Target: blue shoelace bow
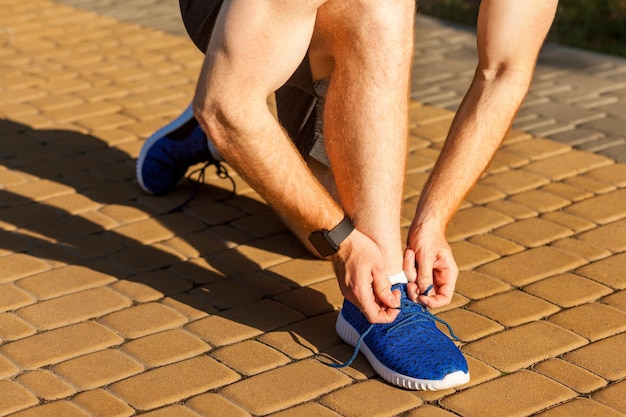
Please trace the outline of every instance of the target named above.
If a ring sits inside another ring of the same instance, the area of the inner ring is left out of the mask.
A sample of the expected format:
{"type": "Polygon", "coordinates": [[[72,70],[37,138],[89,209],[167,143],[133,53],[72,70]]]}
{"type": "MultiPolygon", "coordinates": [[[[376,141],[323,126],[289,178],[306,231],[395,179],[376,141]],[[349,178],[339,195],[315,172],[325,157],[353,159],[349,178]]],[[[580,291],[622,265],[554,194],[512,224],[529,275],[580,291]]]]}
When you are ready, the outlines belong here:
{"type": "MultiPolygon", "coordinates": [[[[385,330],[386,333],[393,331],[421,320],[436,321],[446,326],[450,334],[453,339],[459,341],[460,339],[456,336],[451,327],[448,323],[432,314],[423,306],[406,299],[405,298],[397,309],[401,310],[404,308],[412,310],[403,319],[392,325],[385,330]]],[[[360,347],[366,337],[376,324],[370,324],[368,328],[361,334],[355,346],[354,351],[350,359],[344,363],[336,364],[332,363],[328,365],[334,368],[342,368],[350,366],[354,361],[358,355],[360,347]]],[[[423,294],[426,295],[432,290],[433,285],[430,285],[423,294]]]]}

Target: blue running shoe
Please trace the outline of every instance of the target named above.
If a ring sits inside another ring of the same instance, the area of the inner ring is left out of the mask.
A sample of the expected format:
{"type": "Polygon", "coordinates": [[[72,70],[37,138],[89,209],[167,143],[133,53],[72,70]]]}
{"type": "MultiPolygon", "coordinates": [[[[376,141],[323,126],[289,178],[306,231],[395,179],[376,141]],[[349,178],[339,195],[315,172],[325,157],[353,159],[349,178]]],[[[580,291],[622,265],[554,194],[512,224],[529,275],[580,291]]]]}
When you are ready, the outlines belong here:
{"type": "Polygon", "coordinates": [[[214,159],[208,148],[207,137],[195,119],[190,105],[183,113],[170,123],[157,131],[147,139],[142,148],[136,166],[136,174],[139,185],[145,192],[155,195],[164,195],[173,190],[179,181],[183,178],[189,167],[201,162],[207,162],[218,166],[219,162],[214,159]]]}
{"type": "Polygon", "coordinates": [[[436,327],[435,322],[440,321],[423,306],[413,302],[406,296],[406,284],[397,284],[392,287],[402,291],[400,313],[395,322],[388,324],[371,324],[354,304],[346,300],[336,322],[336,330],[341,339],[355,347],[355,355],[345,364],[337,367],[348,366],[359,351],[363,353],[374,369],[384,380],[401,387],[414,390],[441,390],[458,386],[469,382],[469,373],[467,363],[462,353],[452,341],[436,327]]]}

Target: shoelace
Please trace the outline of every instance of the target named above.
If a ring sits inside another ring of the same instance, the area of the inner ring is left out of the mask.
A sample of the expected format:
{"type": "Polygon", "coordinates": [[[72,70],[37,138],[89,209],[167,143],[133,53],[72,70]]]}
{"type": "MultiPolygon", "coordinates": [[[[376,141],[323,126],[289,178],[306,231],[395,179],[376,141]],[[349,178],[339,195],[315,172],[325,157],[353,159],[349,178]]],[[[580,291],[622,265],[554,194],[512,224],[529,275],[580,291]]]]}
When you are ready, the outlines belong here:
{"type": "Polygon", "coordinates": [[[219,203],[227,200],[234,196],[236,192],[236,184],[234,180],[230,175],[226,167],[219,161],[212,160],[207,162],[201,167],[191,172],[187,177],[188,183],[194,186],[193,190],[190,196],[180,204],[163,214],[169,214],[180,211],[190,203],[195,197],[200,187],[204,184],[205,176],[205,171],[209,166],[214,165],[216,168],[216,173],[219,178],[223,179],[227,179],[231,182],[232,188],[231,192],[224,198],[217,200],[219,203]],[[198,173],[198,179],[194,181],[193,176],[198,173]]]}
{"type": "MultiPolygon", "coordinates": [[[[397,323],[395,323],[384,331],[387,333],[393,331],[405,326],[412,324],[416,321],[423,320],[436,321],[446,326],[450,334],[453,339],[459,341],[460,339],[456,336],[451,327],[448,323],[432,314],[423,306],[408,300],[403,300],[401,306],[396,309],[402,310],[402,308],[411,308],[412,310],[408,315],[397,323]]],[[[361,334],[355,346],[352,356],[346,362],[337,364],[332,363],[327,365],[334,368],[342,368],[350,366],[354,361],[358,355],[360,347],[366,337],[376,324],[370,324],[368,328],[361,334]]],[[[433,286],[431,284],[424,293],[425,296],[432,290],[433,286]]]]}

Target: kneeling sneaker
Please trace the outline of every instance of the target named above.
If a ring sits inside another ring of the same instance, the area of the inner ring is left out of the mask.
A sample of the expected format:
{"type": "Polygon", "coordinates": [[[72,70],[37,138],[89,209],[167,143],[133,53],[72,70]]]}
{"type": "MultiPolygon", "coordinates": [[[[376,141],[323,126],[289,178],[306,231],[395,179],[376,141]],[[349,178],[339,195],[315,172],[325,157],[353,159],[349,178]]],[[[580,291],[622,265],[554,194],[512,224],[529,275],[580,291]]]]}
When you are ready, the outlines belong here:
{"type": "Polygon", "coordinates": [[[385,380],[400,387],[416,390],[440,390],[458,386],[469,382],[469,375],[467,363],[461,352],[453,342],[435,326],[435,322],[440,321],[423,306],[413,302],[406,296],[406,284],[396,284],[391,288],[402,290],[400,313],[394,322],[389,324],[371,324],[354,304],[346,300],[337,320],[336,329],[341,339],[355,347],[355,355],[345,364],[339,366],[348,366],[359,351],[363,353],[377,373],[385,380]]]}
{"type": "Polygon", "coordinates": [[[184,112],[170,123],[157,131],[147,139],[142,148],[136,166],[136,174],[139,185],[145,192],[155,195],[163,195],[169,193],[184,176],[190,166],[203,162],[213,165],[219,166],[219,155],[215,149],[209,149],[212,145],[194,117],[191,105],[186,108],[184,112]]]}

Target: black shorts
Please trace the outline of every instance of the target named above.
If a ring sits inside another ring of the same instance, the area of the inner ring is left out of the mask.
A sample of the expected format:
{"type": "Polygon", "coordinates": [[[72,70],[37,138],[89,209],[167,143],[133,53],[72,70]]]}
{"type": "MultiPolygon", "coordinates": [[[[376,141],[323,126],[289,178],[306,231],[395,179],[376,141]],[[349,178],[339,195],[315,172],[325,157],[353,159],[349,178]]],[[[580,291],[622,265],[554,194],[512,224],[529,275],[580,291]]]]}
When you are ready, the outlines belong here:
{"type": "MultiPolygon", "coordinates": [[[[323,142],[323,129],[322,124],[323,102],[327,80],[317,83],[313,82],[307,54],[298,68],[286,83],[276,93],[277,116],[280,122],[288,133],[303,156],[309,155],[328,166],[329,165],[323,142]]],[[[200,50],[205,53],[217,19],[223,0],[179,0],[182,17],[186,29],[191,39],[200,50]]]]}

